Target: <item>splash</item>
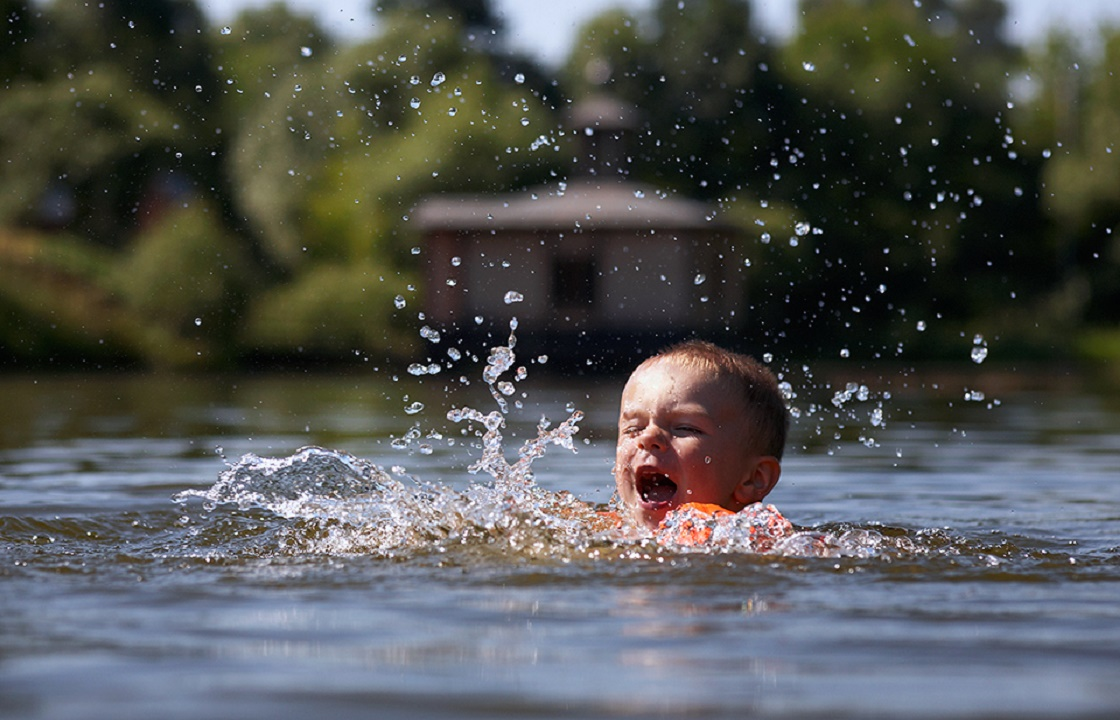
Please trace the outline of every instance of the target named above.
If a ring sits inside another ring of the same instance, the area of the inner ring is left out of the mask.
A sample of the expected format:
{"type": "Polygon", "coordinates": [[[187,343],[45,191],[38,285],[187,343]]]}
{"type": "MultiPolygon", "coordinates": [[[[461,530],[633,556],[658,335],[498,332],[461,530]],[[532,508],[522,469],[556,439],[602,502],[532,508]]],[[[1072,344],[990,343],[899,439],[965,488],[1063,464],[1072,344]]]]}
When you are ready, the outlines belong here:
{"type": "MultiPolygon", "coordinates": [[[[505,397],[514,393],[514,382],[501,379],[514,368],[517,320],[513,318],[507,345],[492,348],[482,375],[499,409],[486,413],[470,407],[454,408],[447,413],[448,420],[478,425],[482,455],[466,469],[472,474],[485,473],[493,480],[488,483],[473,483],[463,492],[404,476],[403,469],[393,468],[393,475],[371,462],[340,451],[308,446],[285,458],[265,458],[249,453],[223,471],[214,485],[205,490],[189,490],[174,497],[181,504],[201,503],[201,515],[184,517],[185,523],[195,523],[198,536],[212,536],[215,525],[233,527],[229,545],[256,554],[326,554],[355,553],[393,555],[445,552],[455,546],[502,546],[516,552],[545,555],[588,549],[611,526],[595,508],[568,493],[547,491],[534,484],[532,466],[554,444],[576,453],[574,439],[584,414],[577,410],[555,427],[544,417],[537,426],[537,435],[521,444],[515,461],[506,460],[503,432],[510,407],[505,397]],[[247,519],[264,512],[280,523],[261,516],[252,527],[246,527],[247,519]]],[[[528,372],[522,366],[515,370],[515,381],[525,380],[528,372]]]]}
{"type": "Polygon", "coordinates": [[[559,547],[575,548],[589,544],[592,536],[583,529],[582,517],[593,511],[568,493],[548,493],[528,483],[512,492],[510,484],[474,485],[461,492],[417,480],[397,478],[369,462],[340,451],[307,446],[287,458],[264,458],[248,453],[221,474],[217,483],[205,490],[181,492],[175,499],[189,509],[192,503],[201,502],[201,511],[183,518],[204,548],[215,545],[231,553],[252,555],[369,554],[391,557],[445,552],[455,546],[492,546],[497,544],[532,554],[559,547]]]}
{"type": "Polygon", "coordinates": [[[174,497],[187,511],[181,520],[197,547],[209,556],[335,555],[354,554],[406,557],[494,553],[506,559],[531,557],[565,561],[577,558],[630,558],[683,553],[755,553],[802,557],[869,557],[901,547],[874,531],[816,532],[797,530],[771,506],[753,506],[741,512],[704,518],[679,511],[655,534],[620,522],[620,508],[596,507],[566,492],[549,491],[535,484],[532,468],[552,444],[576,453],[575,439],[584,413],[569,406],[570,415],[555,427],[543,417],[534,436],[522,443],[512,463],[506,456],[504,431],[516,382],[526,379],[527,369],[516,366],[516,317],[506,345],[491,348],[482,376],[498,408],[487,413],[465,406],[447,411],[448,421],[474,426],[482,451],[466,470],[490,478],[459,491],[406,475],[401,467],[387,472],[374,463],[338,450],[308,446],[285,458],[265,458],[250,453],[228,467],[209,489],[185,491],[174,497]],[[704,542],[681,541],[688,533],[704,542]],[[513,380],[502,379],[513,370],[513,380]]]}

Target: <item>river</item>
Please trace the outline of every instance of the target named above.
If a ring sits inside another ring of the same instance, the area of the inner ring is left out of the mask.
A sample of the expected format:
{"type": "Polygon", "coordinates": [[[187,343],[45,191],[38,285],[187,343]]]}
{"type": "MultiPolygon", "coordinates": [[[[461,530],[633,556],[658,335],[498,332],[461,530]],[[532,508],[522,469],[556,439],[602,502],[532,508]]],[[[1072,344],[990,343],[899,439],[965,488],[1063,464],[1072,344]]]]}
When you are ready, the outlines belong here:
{"type": "Polygon", "coordinates": [[[1066,369],[849,367],[787,372],[797,410],[782,480],[769,498],[800,530],[831,540],[830,553],[691,552],[593,534],[516,503],[611,502],[614,416],[622,378],[552,376],[533,363],[512,394],[502,443],[510,458],[546,415],[553,429],[578,409],[584,414],[571,450],[553,444],[533,464],[525,496],[495,493],[493,478],[466,470],[481,454],[475,429],[445,417],[451,407],[496,408],[477,368],[468,364],[427,377],[381,371],[244,375],[16,374],[0,381],[0,716],[7,718],[525,717],[764,717],[1111,718],[1120,713],[1120,395],[1111,383],[1066,369]],[[343,470],[307,470],[305,446],[343,470]],[[288,467],[283,479],[259,468],[288,467]]]}

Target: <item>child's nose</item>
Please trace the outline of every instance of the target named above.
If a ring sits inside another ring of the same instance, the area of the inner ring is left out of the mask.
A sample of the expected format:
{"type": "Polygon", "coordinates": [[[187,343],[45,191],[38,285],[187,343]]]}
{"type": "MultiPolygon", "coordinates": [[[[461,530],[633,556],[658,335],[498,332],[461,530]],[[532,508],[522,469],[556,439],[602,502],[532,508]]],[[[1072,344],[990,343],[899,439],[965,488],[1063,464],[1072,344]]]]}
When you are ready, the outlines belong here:
{"type": "Polygon", "coordinates": [[[638,438],[638,444],[641,449],[646,450],[664,450],[667,446],[664,432],[655,425],[651,424],[644,428],[638,438]]]}

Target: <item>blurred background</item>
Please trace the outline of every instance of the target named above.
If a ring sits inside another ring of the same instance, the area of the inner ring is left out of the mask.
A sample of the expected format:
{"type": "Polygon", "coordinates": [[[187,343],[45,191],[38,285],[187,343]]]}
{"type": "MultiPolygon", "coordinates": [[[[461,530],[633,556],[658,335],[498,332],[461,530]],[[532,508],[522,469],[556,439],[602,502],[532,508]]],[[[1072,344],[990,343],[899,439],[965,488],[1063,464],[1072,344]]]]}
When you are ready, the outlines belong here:
{"type": "MultiPolygon", "coordinates": [[[[428,313],[430,253],[414,212],[425,199],[445,193],[504,196],[565,183],[582,152],[570,116],[579,103],[605,94],[637,110],[626,175],[668,197],[702,202],[735,239],[720,261],[742,280],[723,285],[719,325],[732,344],[782,357],[983,361],[990,349],[1004,360],[1105,362],[1120,355],[1120,151],[1120,32],[1111,26],[1022,30],[1002,0],[807,0],[784,4],[787,24],[776,30],[772,6],[745,0],[654,0],[595,4],[573,32],[557,17],[554,32],[569,42],[563,54],[510,39],[507,15],[491,0],[385,0],[363,4],[361,19],[327,3],[315,14],[302,5],[151,0],[0,0],[0,368],[230,368],[304,365],[401,366],[421,358],[433,332],[455,334],[455,327],[432,327],[428,313]],[[333,11],[347,17],[343,25],[323,20],[333,11]]],[[[596,348],[581,350],[594,365],[596,348]]]]}

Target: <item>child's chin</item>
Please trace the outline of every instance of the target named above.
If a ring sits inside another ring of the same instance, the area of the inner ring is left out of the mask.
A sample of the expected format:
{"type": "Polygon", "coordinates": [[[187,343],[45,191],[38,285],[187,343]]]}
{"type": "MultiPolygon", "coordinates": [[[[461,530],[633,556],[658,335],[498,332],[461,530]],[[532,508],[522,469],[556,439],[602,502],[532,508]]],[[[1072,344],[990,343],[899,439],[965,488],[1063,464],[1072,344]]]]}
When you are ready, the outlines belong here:
{"type": "Polygon", "coordinates": [[[660,524],[671,510],[673,505],[666,503],[660,503],[654,504],[646,503],[642,503],[637,514],[638,518],[647,529],[655,531],[660,524]]]}

